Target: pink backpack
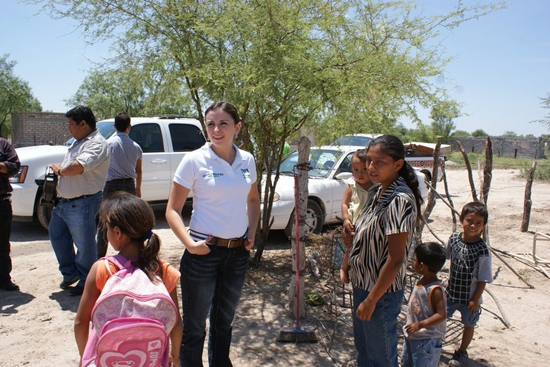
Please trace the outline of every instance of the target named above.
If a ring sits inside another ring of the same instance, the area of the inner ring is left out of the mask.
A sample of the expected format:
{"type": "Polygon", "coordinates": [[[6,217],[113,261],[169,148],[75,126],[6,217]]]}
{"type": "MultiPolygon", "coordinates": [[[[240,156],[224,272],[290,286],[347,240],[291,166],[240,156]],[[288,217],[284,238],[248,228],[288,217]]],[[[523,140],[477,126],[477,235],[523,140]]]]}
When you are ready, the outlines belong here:
{"type": "Polygon", "coordinates": [[[86,345],[82,360],[82,366],[119,367],[126,366],[137,367],[161,367],[168,366],[170,345],[169,334],[176,323],[177,317],[177,309],[160,277],[154,283],[148,278],[147,274],[120,255],[107,257],[103,259],[108,270],[112,275],[107,281],[92,311],[92,329],[86,345]],[[112,274],[108,262],[114,263],[119,269],[116,273],[112,274]]]}

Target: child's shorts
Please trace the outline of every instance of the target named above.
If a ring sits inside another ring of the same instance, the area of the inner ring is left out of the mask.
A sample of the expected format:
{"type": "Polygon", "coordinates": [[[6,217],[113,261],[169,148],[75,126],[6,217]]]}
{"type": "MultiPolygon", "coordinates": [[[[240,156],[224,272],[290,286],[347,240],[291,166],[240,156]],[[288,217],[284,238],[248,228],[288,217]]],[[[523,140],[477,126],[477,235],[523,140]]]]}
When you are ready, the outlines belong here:
{"type": "Polygon", "coordinates": [[[448,319],[453,315],[456,310],[459,310],[461,314],[461,319],[462,323],[466,326],[472,327],[476,326],[476,325],[479,320],[481,312],[481,308],[479,308],[475,311],[468,310],[468,305],[455,303],[451,299],[447,298],[447,317],[448,319]]]}

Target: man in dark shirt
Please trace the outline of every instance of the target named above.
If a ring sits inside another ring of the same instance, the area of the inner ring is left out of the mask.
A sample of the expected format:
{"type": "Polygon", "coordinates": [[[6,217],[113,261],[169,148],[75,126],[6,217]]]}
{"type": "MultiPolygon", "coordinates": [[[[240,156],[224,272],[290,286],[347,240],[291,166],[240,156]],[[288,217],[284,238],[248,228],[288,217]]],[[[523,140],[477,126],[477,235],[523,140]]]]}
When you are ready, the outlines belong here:
{"type": "Polygon", "coordinates": [[[9,177],[18,173],[20,166],[20,162],[15,150],[11,144],[5,139],[0,136],[0,288],[9,291],[14,291],[19,290],[19,286],[12,282],[10,275],[12,268],[12,264],[10,256],[10,240],[12,217],[11,194],[13,190],[9,182],[9,177]]]}

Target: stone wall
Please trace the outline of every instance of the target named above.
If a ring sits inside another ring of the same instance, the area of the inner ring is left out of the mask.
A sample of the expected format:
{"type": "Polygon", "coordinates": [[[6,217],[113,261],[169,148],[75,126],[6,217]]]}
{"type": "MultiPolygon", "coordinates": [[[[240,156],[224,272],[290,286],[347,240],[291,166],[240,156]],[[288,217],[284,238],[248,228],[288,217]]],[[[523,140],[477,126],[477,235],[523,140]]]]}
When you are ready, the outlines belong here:
{"type": "Polygon", "coordinates": [[[24,113],[13,113],[11,117],[12,125],[12,142],[15,147],[19,147],[51,144],[56,145],[62,144],[71,138],[67,125],[67,120],[64,113],[42,112],[44,113],[24,113]]]}
{"type": "MultiPolygon", "coordinates": [[[[546,158],[550,144],[550,139],[536,138],[502,137],[490,137],[492,144],[493,156],[498,157],[527,158],[535,159],[546,158]]],[[[486,145],[486,137],[460,137],[452,139],[452,146],[454,151],[458,151],[456,140],[460,141],[466,152],[479,153],[484,154],[486,145]]]]}

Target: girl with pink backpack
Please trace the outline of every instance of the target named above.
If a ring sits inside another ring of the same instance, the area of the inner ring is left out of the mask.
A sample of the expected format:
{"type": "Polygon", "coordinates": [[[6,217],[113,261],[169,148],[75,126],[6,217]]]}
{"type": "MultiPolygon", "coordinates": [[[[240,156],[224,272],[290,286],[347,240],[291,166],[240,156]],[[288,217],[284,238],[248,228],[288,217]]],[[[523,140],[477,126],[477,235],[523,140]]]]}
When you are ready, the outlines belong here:
{"type": "Polygon", "coordinates": [[[159,258],[160,238],[151,231],[155,223],[154,214],[148,203],[133,195],[120,192],[102,203],[100,211],[100,221],[107,230],[107,239],[119,254],[98,260],[92,267],[88,275],[74,324],[75,336],[81,358],[81,366],[137,366],[180,367],[179,353],[182,335],[182,324],[176,287],[180,276],[178,271],[159,258]]]}

